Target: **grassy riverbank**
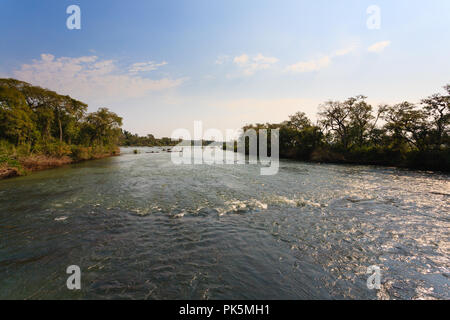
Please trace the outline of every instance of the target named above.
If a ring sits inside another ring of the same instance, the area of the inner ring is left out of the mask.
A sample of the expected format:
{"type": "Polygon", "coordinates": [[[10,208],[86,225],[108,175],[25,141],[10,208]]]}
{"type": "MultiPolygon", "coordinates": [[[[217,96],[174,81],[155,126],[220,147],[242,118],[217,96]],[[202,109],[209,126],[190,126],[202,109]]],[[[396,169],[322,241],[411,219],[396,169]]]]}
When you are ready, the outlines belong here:
{"type": "Polygon", "coordinates": [[[85,147],[76,145],[70,146],[66,145],[51,152],[32,152],[27,150],[24,146],[20,147],[16,147],[0,141],[0,179],[8,178],[26,175],[32,172],[42,170],[54,168],[78,162],[97,159],[119,155],[121,150],[115,145],[107,146],[85,147]]]}
{"type": "Polygon", "coordinates": [[[120,153],[118,145],[121,132],[122,118],[105,108],[101,108],[95,112],[87,113],[88,105],[69,96],[59,94],[53,91],[21,81],[13,79],[0,79],[0,178],[10,177],[23,175],[33,171],[52,168],[76,162],[112,156],[120,153]]]}

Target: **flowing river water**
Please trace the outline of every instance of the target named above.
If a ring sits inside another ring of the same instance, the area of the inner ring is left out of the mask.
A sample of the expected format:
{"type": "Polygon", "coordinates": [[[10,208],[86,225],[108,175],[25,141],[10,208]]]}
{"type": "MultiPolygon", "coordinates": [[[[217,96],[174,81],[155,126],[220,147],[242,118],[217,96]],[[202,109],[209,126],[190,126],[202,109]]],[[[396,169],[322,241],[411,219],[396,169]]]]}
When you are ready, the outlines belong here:
{"type": "Polygon", "coordinates": [[[0,181],[0,299],[450,299],[450,176],[445,174],[366,166],[352,166],[281,161],[279,172],[276,176],[261,176],[259,165],[176,165],[171,162],[170,155],[159,148],[141,148],[138,155],[125,147],[121,156],[82,163],[12,179],[0,181]],[[66,267],[77,264],[81,269],[81,290],[71,291],[66,288],[66,267]],[[381,290],[368,290],[366,268],[373,265],[381,267],[381,290]]]}

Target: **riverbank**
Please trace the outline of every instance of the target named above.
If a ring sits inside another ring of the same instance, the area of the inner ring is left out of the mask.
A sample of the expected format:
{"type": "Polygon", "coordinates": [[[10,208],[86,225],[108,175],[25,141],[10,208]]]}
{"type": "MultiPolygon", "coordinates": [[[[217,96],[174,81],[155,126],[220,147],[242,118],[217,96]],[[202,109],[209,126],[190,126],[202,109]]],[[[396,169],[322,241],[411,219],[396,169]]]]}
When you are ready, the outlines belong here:
{"type": "Polygon", "coordinates": [[[450,149],[440,150],[414,151],[384,150],[380,148],[364,149],[342,152],[331,150],[324,148],[318,148],[313,151],[305,161],[325,163],[363,165],[372,165],[393,167],[410,169],[415,170],[422,170],[433,171],[450,172],[450,149]]]}
{"type": "MultiPolygon", "coordinates": [[[[447,173],[450,172],[450,149],[418,151],[420,150],[396,150],[380,148],[362,148],[350,150],[341,150],[326,145],[301,152],[294,149],[280,148],[279,155],[280,159],[292,160],[301,162],[316,163],[341,164],[352,165],[370,165],[401,168],[405,169],[429,171],[443,172],[447,173]]],[[[236,144],[233,152],[237,152],[236,144]]],[[[248,154],[248,147],[245,153],[248,154]]]]}
{"type": "Polygon", "coordinates": [[[0,156],[0,180],[3,179],[21,176],[37,171],[55,168],[70,164],[86,161],[100,159],[120,155],[120,149],[116,147],[111,150],[103,148],[78,148],[77,151],[73,152],[69,155],[55,156],[44,154],[32,154],[24,156],[18,156],[14,155],[8,156],[0,156]]]}

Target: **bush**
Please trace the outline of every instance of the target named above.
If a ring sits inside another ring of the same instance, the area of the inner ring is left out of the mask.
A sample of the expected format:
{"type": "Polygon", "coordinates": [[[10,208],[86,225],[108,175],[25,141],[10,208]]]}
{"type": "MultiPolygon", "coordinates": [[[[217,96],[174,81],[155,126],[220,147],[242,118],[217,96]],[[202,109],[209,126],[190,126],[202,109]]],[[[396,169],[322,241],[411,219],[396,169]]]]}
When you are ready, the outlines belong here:
{"type": "Polygon", "coordinates": [[[31,145],[29,144],[22,144],[16,147],[16,152],[15,152],[17,157],[25,157],[30,155],[31,153],[31,145]]]}
{"type": "Polygon", "coordinates": [[[57,142],[51,141],[53,142],[45,142],[37,143],[34,147],[33,151],[36,153],[40,154],[44,154],[50,156],[57,157],[70,156],[72,152],[71,147],[71,146],[63,142],[57,142]]]}
{"type": "Polygon", "coordinates": [[[101,158],[105,156],[114,155],[120,154],[120,149],[113,145],[108,145],[104,146],[98,145],[94,147],[90,147],[74,145],[71,148],[71,156],[75,161],[88,160],[92,159],[101,158]]]}
{"type": "Polygon", "coordinates": [[[88,160],[92,158],[92,148],[88,147],[78,146],[74,145],[73,147],[72,145],[72,151],[71,155],[72,157],[75,161],[84,160],[88,160]]]}
{"type": "Polygon", "coordinates": [[[15,155],[16,153],[15,146],[11,143],[5,140],[0,140],[0,155],[15,155]]]}
{"type": "Polygon", "coordinates": [[[21,168],[19,167],[21,167],[20,163],[16,159],[12,159],[5,155],[0,155],[0,165],[5,165],[9,167],[21,168]]]}

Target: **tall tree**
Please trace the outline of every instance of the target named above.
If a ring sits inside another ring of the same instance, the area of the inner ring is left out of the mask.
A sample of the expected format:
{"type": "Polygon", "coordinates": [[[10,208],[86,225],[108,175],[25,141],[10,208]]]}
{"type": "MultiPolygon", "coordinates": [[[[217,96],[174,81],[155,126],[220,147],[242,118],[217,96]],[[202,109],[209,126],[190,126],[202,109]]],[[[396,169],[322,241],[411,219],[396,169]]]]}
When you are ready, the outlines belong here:
{"type": "Polygon", "coordinates": [[[9,140],[14,143],[19,144],[27,142],[30,142],[35,126],[31,117],[32,113],[30,109],[27,105],[24,97],[18,90],[4,86],[0,86],[0,136],[9,140]]]}
{"type": "Polygon", "coordinates": [[[443,87],[445,88],[447,94],[435,94],[425,99],[421,102],[428,117],[431,119],[432,123],[431,133],[432,137],[432,142],[436,148],[440,148],[443,143],[449,144],[450,114],[450,83],[443,87]]]}
{"type": "Polygon", "coordinates": [[[354,137],[356,144],[361,147],[366,141],[368,135],[373,126],[372,123],[374,117],[372,113],[372,106],[364,100],[368,98],[359,94],[358,96],[350,98],[345,102],[349,110],[351,133],[352,137],[354,137]]]}
{"type": "Polygon", "coordinates": [[[422,110],[417,109],[414,104],[408,102],[404,102],[391,106],[387,106],[383,117],[386,122],[385,128],[391,135],[393,141],[393,145],[397,147],[405,143],[420,150],[426,149],[427,143],[428,125],[426,121],[426,113],[422,110]]]}
{"type": "Polygon", "coordinates": [[[320,106],[321,110],[319,113],[319,123],[324,127],[325,131],[330,131],[340,143],[344,149],[348,148],[350,141],[350,109],[348,104],[337,101],[329,101],[324,104],[320,106]]]}
{"type": "Polygon", "coordinates": [[[88,114],[86,118],[86,122],[90,130],[93,134],[93,140],[102,145],[106,145],[116,143],[121,133],[122,118],[113,112],[110,111],[106,108],[101,108],[96,112],[88,114]]]}
{"type": "Polygon", "coordinates": [[[307,127],[310,127],[312,124],[304,112],[298,112],[293,115],[289,116],[289,120],[287,121],[287,125],[297,130],[302,130],[307,127]]]}
{"type": "Polygon", "coordinates": [[[76,133],[76,128],[73,124],[79,121],[84,117],[88,106],[84,103],[74,99],[69,96],[64,96],[59,98],[56,102],[57,102],[54,106],[57,116],[58,123],[59,127],[59,138],[61,143],[63,140],[63,127],[65,127],[69,130],[67,137],[69,144],[70,144],[76,133]]]}

